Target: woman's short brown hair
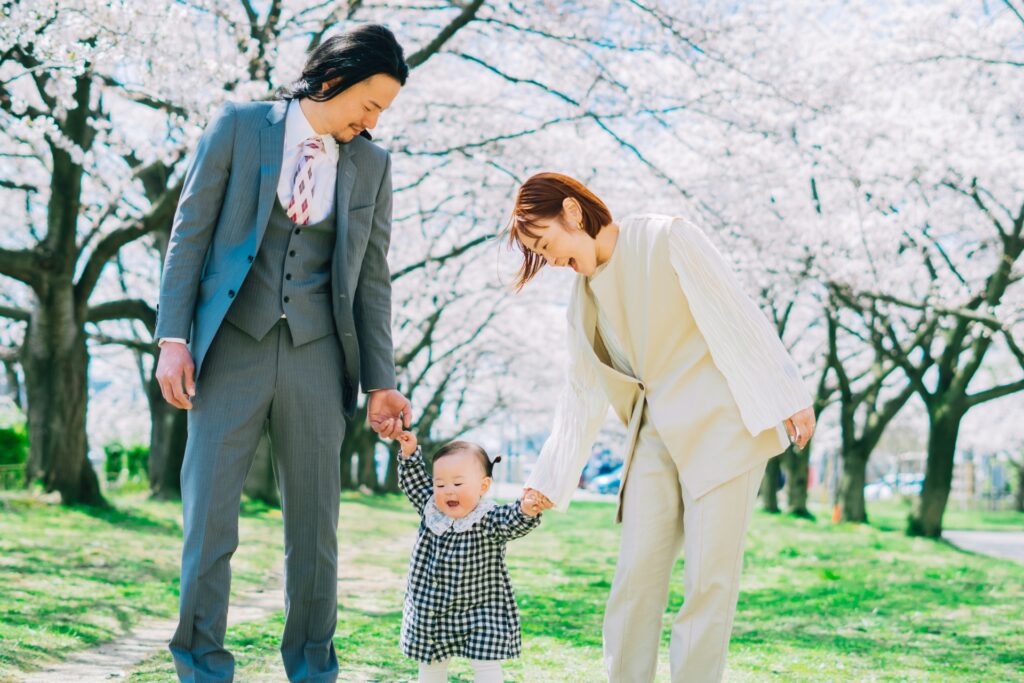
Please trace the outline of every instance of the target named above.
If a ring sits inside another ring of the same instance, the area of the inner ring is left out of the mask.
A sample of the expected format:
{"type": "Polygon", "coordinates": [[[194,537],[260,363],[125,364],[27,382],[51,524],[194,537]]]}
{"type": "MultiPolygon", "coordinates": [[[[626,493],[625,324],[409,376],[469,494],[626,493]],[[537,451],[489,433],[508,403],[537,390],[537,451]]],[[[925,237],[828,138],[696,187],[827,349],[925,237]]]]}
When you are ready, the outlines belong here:
{"type": "Polygon", "coordinates": [[[507,228],[509,246],[518,246],[525,260],[519,270],[514,288],[518,291],[539,272],[546,262],[544,258],[530,250],[525,243],[525,238],[537,239],[536,224],[537,219],[550,219],[560,215],[563,210],[563,203],[566,198],[574,198],[582,209],[582,228],[594,239],[602,228],[612,222],[612,216],[606,205],[584,185],[577,180],[566,175],[552,172],[542,172],[534,175],[524,182],[517,192],[515,203],[507,228]]]}

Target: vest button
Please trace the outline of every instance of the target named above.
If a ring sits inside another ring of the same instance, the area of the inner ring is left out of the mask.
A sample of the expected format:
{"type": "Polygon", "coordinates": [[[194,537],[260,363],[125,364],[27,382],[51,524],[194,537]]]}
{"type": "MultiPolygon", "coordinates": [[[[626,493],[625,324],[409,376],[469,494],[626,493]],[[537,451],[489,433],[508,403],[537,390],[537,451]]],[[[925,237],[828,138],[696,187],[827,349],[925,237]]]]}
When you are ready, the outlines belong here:
{"type": "Polygon", "coordinates": [[[292,275],[289,273],[285,275],[285,279],[287,280],[291,280],[292,279],[292,275]]]}
{"type": "Polygon", "coordinates": [[[229,290],[228,293],[229,298],[233,298],[234,297],[236,293],[235,290],[229,290]]]}
{"type": "Polygon", "coordinates": [[[301,229],[297,228],[296,228],[294,232],[295,235],[297,235],[301,234],[301,229]]]}
{"type": "Polygon", "coordinates": [[[290,258],[291,257],[293,257],[296,255],[296,251],[295,250],[291,250],[289,253],[290,258]]]}
{"type": "Polygon", "coordinates": [[[288,303],[290,300],[291,299],[287,296],[286,295],[283,299],[284,303],[288,303]]]}

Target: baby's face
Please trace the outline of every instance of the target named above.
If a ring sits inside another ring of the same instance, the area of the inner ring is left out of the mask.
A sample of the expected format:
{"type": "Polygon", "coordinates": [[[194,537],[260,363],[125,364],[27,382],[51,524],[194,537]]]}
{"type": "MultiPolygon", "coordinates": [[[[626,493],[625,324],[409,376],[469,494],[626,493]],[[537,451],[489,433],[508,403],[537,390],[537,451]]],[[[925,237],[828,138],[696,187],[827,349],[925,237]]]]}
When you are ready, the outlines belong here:
{"type": "Polygon", "coordinates": [[[482,463],[475,453],[468,451],[461,451],[444,456],[433,463],[434,500],[438,508],[451,518],[462,518],[469,514],[476,506],[491,484],[491,478],[486,476],[482,463]]]}

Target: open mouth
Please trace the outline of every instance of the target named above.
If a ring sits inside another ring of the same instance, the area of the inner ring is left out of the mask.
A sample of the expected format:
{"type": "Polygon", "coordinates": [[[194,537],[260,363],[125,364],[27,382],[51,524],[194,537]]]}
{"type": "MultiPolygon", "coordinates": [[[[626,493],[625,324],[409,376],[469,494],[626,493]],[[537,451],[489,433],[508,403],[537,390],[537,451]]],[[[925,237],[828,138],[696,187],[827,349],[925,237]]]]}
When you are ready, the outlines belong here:
{"type": "Polygon", "coordinates": [[[459,504],[457,501],[456,501],[446,501],[445,505],[450,509],[458,508],[459,504]]]}

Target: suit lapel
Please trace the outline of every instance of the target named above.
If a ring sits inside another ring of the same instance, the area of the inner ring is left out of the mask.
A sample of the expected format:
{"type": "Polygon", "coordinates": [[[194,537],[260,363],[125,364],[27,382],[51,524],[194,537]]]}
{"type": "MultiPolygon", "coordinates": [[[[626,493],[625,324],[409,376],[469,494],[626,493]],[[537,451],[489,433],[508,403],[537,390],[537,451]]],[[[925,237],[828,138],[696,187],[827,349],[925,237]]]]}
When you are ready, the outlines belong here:
{"type": "Polygon", "coordinates": [[[350,271],[347,261],[348,249],[348,212],[350,204],[350,199],[356,175],[356,167],[353,157],[353,144],[340,144],[339,149],[339,155],[336,187],[335,210],[336,231],[335,262],[336,271],[345,279],[350,271]]]}
{"type": "Polygon", "coordinates": [[[261,243],[265,232],[276,195],[281,172],[285,129],[285,114],[288,104],[284,101],[274,103],[266,118],[268,125],[260,130],[260,184],[257,215],[257,244],[261,243]]]}

